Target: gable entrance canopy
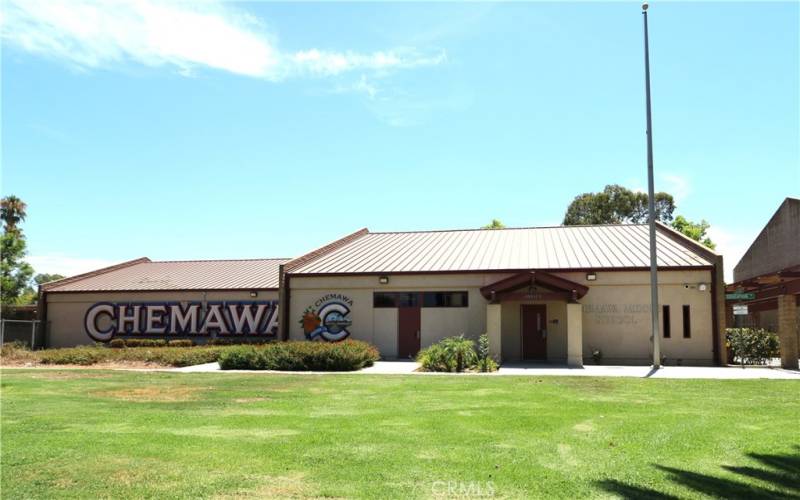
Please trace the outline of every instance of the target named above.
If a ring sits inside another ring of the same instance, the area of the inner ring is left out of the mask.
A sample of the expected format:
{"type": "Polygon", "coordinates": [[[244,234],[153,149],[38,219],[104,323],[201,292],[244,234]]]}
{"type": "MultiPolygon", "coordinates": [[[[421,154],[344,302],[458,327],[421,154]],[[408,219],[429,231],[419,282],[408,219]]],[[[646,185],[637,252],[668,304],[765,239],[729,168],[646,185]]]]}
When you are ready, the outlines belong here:
{"type": "Polygon", "coordinates": [[[587,286],[559,277],[544,271],[528,271],[517,274],[482,287],[480,291],[483,296],[492,303],[496,303],[509,300],[563,300],[574,302],[586,295],[589,289],[587,286]],[[538,288],[545,288],[544,292],[538,288]]]}

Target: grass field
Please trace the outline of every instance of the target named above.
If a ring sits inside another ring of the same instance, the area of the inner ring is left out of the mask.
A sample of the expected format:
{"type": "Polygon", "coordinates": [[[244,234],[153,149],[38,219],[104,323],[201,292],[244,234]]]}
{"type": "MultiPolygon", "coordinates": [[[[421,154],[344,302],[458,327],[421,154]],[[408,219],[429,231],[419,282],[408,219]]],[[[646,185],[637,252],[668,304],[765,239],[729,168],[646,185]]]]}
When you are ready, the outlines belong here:
{"type": "Polygon", "coordinates": [[[105,497],[396,497],[472,496],[523,497],[588,497],[609,496],[662,498],[712,496],[751,498],[797,498],[800,493],[800,383],[791,380],[736,381],[450,376],[179,374],[86,370],[39,370],[3,370],[2,375],[2,498],[105,497]]]}

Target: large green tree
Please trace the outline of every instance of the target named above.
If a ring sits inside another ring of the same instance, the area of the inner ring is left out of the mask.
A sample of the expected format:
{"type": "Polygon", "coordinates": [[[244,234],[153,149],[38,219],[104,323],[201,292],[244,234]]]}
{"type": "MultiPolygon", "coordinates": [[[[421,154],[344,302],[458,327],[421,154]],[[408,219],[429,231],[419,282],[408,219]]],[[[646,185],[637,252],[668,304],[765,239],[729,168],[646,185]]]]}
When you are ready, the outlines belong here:
{"type": "MultiPolygon", "coordinates": [[[[608,224],[633,223],[642,223],[647,221],[648,215],[648,197],[646,193],[636,192],[619,185],[607,185],[602,191],[594,193],[584,193],[575,197],[568,207],[563,221],[563,225],[608,224]]],[[[657,220],[668,224],[672,220],[675,207],[674,199],[669,193],[660,192],[655,194],[655,208],[657,220]]]]}
{"type": "MultiPolygon", "coordinates": [[[[619,185],[607,185],[602,192],[586,193],[576,196],[568,207],[563,221],[564,225],[642,223],[647,222],[649,209],[648,204],[649,197],[646,193],[636,192],[619,185]]],[[[676,208],[673,196],[664,192],[655,193],[655,211],[657,220],[670,226],[690,238],[714,250],[715,245],[706,234],[711,224],[703,220],[697,224],[680,215],[673,219],[673,214],[676,208]]]]}
{"type": "Polygon", "coordinates": [[[0,200],[0,217],[3,222],[3,233],[0,239],[0,301],[4,304],[17,304],[23,297],[30,286],[30,282],[34,272],[33,268],[23,260],[26,254],[26,244],[24,236],[18,224],[26,218],[26,204],[15,196],[9,196],[0,200]]]}

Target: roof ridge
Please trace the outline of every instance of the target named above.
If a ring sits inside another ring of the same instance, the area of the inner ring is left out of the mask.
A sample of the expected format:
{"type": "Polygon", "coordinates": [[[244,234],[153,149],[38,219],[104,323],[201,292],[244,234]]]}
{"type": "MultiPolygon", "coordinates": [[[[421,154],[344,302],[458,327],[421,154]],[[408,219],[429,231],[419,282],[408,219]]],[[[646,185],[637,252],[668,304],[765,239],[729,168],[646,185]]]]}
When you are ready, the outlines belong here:
{"type": "Polygon", "coordinates": [[[47,291],[53,288],[76,282],[120,269],[143,263],[153,262],[147,257],[141,257],[136,259],[125,261],[121,263],[80,274],[73,276],[50,282],[40,285],[41,290],[47,291]]]}
{"type": "Polygon", "coordinates": [[[197,259],[175,260],[151,260],[150,263],[161,263],[204,262],[225,262],[254,261],[289,261],[293,259],[290,257],[284,257],[276,258],[252,258],[230,259],[197,259]]]}
{"type": "Polygon", "coordinates": [[[656,221],[656,228],[661,230],[665,235],[683,246],[691,246],[696,251],[700,253],[705,257],[710,258],[712,261],[718,257],[721,257],[719,253],[712,249],[678,231],[670,226],[659,221],[656,221]]]}
{"type": "Polygon", "coordinates": [[[632,227],[645,226],[648,224],[642,223],[616,223],[612,224],[587,224],[565,225],[535,226],[509,227],[499,228],[473,228],[451,229],[404,231],[373,231],[368,234],[407,234],[430,233],[463,232],[492,231],[510,231],[519,230],[542,229],[563,229],[593,227],[632,227]]]}
{"type": "Polygon", "coordinates": [[[284,272],[289,272],[293,269],[309,263],[337,249],[370,233],[368,229],[365,227],[357,231],[323,246],[302,255],[283,264],[284,268],[284,272]]]}

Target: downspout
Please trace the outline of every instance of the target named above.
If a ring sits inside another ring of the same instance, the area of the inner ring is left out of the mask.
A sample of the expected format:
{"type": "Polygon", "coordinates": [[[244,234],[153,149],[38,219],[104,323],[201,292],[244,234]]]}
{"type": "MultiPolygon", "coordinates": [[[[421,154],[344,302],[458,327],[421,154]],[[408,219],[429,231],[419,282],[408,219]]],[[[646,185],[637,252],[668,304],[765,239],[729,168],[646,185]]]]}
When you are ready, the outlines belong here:
{"type": "MultiPolygon", "coordinates": [[[[47,348],[49,344],[49,340],[47,337],[47,295],[41,284],[38,287],[37,312],[37,318],[39,321],[39,334],[38,336],[42,344],[42,348],[47,348]]],[[[34,345],[31,349],[35,349],[34,345]]]]}
{"type": "Polygon", "coordinates": [[[288,286],[288,278],[285,271],[285,264],[279,264],[279,273],[278,308],[278,321],[279,331],[278,338],[281,340],[288,340],[289,327],[288,329],[290,313],[288,286]]]}
{"type": "Polygon", "coordinates": [[[715,258],[712,274],[711,292],[712,308],[712,336],[714,361],[716,365],[723,366],[728,363],[727,349],[725,343],[726,317],[719,312],[725,310],[725,300],[724,295],[725,291],[723,269],[723,257],[720,255],[715,258]]]}

